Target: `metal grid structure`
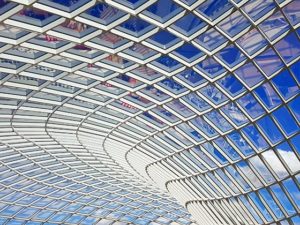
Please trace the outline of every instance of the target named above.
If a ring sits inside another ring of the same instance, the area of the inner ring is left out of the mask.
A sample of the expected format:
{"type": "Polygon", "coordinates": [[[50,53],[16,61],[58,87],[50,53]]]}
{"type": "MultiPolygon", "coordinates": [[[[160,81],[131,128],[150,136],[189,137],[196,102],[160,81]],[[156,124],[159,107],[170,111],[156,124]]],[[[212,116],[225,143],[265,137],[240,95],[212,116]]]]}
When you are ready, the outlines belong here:
{"type": "Polygon", "coordinates": [[[300,225],[300,197],[300,97],[299,93],[300,75],[300,0],[84,0],[0,0],[0,163],[0,224],[164,224],[190,225],[193,221],[185,209],[169,196],[168,192],[187,208],[199,225],[252,225],[257,224],[300,225]]]}

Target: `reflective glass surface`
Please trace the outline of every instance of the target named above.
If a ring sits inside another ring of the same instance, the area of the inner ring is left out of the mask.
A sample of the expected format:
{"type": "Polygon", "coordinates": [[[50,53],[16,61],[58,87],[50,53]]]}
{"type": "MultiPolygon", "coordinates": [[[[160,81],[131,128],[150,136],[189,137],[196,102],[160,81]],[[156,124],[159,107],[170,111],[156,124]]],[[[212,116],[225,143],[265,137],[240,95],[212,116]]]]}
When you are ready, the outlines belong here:
{"type": "Polygon", "coordinates": [[[60,0],[0,0],[0,224],[84,224],[123,225],[127,224],[150,225],[254,225],[299,225],[300,198],[300,0],[60,0]]]}

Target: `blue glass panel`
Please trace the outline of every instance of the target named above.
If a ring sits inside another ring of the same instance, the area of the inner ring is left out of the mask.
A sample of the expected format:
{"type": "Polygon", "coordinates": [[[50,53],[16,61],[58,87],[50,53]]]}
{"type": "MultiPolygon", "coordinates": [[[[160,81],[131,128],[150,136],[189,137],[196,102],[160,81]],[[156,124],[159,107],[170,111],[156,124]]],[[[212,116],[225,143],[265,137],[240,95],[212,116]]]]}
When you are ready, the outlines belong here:
{"type": "Polygon", "coordinates": [[[229,119],[232,121],[238,126],[242,126],[240,125],[247,123],[248,121],[247,117],[243,114],[234,102],[231,102],[220,109],[229,117],[229,119]]]}
{"type": "Polygon", "coordinates": [[[290,68],[292,72],[292,73],[298,81],[299,84],[300,82],[300,69],[299,71],[300,65],[300,60],[296,62],[291,66],[290,67],[290,68]]]}
{"type": "Polygon", "coordinates": [[[156,99],[161,100],[161,101],[166,99],[170,97],[169,96],[163,92],[156,88],[152,86],[147,86],[145,90],[144,88],[143,94],[144,93],[156,99]]]}
{"type": "Polygon", "coordinates": [[[190,70],[185,70],[181,73],[178,76],[183,78],[185,82],[186,82],[190,85],[194,87],[198,87],[196,86],[200,84],[200,83],[204,83],[206,81],[203,77],[193,70],[189,69],[190,70]]]}
{"type": "Polygon", "coordinates": [[[150,119],[159,124],[162,124],[163,126],[164,123],[158,119],[147,112],[144,112],[143,115],[150,119]]]}
{"type": "Polygon", "coordinates": [[[289,136],[299,131],[299,126],[293,118],[289,112],[286,107],[282,107],[277,110],[273,112],[273,114],[275,118],[286,135],[287,136],[289,136]]]}
{"type": "Polygon", "coordinates": [[[9,206],[5,208],[0,212],[1,217],[2,216],[11,217],[15,214],[20,210],[23,208],[20,206],[9,206]]]}
{"type": "Polygon", "coordinates": [[[300,106],[299,108],[300,102],[300,97],[297,97],[288,104],[289,106],[289,108],[295,117],[298,121],[299,123],[300,121],[300,106]]]}
{"type": "Polygon", "coordinates": [[[242,132],[248,137],[251,142],[256,148],[259,151],[261,151],[269,147],[269,146],[263,137],[260,133],[254,126],[255,125],[248,125],[242,129],[242,132]]]}
{"type": "Polygon", "coordinates": [[[142,225],[146,225],[150,222],[152,221],[147,219],[137,218],[139,219],[135,220],[135,224],[142,225]]]}
{"type": "MultiPolygon", "coordinates": [[[[300,171],[300,162],[295,153],[288,143],[286,142],[284,142],[276,147],[276,151],[282,159],[285,164],[290,170],[293,173],[300,171]]],[[[297,147],[298,148],[300,142],[299,137],[298,139],[296,135],[291,141],[292,145],[297,147]]]]}
{"type": "Polygon", "coordinates": [[[161,83],[165,86],[169,88],[171,90],[173,90],[177,92],[182,90],[183,89],[185,88],[177,82],[171,79],[168,78],[163,80],[159,83],[161,83]]]}
{"type": "Polygon", "coordinates": [[[249,202],[246,198],[246,197],[242,195],[242,196],[239,197],[239,201],[240,199],[244,205],[250,212],[254,218],[257,222],[257,223],[262,224],[263,222],[256,212],[253,208],[249,202]]]}
{"type": "Polygon", "coordinates": [[[199,146],[197,146],[193,148],[192,149],[191,151],[193,152],[201,159],[211,168],[217,168],[217,167],[216,163],[209,158],[206,154],[206,151],[201,150],[199,146]]]}
{"type": "Polygon", "coordinates": [[[254,61],[257,63],[260,68],[265,74],[268,77],[272,77],[278,71],[283,67],[283,63],[277,54],[270,48],[269,49],[265,51],[261,54],[255,57],[254,61]]]}
{"type": "Polygon", "coordinates": [[[246,58],[242,52],[236,47],[234,45],[230,45],[225,48],[224,48],[217,53],[216,56],[220,59],[228,66],[231,68],[232,68],[242,61],[246,59],[246,58]]]}
{"type": "Polygon", "coordinates": [[[233,192],[237,193],[241,193],[240,192],[237,187],[236,184],[233,183],[231,179],[230,181],[230,179],[222,170],[218,169],[215,171],[218,176],[223,180],[223,183],[224,181],[226,185],[230,187],[228,188],[231,188],[233,192]]]}
{"type": "Polygon", "coordinates": [[[52,17],[52,14],[48,12],[40,10],[33,8],[27,8],[23,10],[18,14],[25,16],[35,19],[42,21],[50,17],[51,15],[52,17]]]}
{"type": "Polygon", "coordinates": [[[255,93],[265,105],[268,109],[269,110],[273,109],[274,108],[281,104],[282,102],[280,98],[277,93],[269,83],[266,83],[261,85],[254,90],[255,93]]]}
{"type": "Polygon", "coordinates": [[[34,213],[35,213],[39,210],[37,209],[36,209],[28,207],[29,208],[26,208],[22,210],[17,214],[17,218],[22,218],[24,219],[32,217],[34,213]]]}
{"type": "Polygon", "coordinates": [[[234,75],[235,73],[244,83],[247,87],[251,88],[264,80],[265,78],[262,74],[258,69],[257,66],[256,68],[252,62],[248,62],[250,63],[245,64],[234,71],[234,75]]]}
{"type": "Polygon", "coordinates": [[[207,136],[212,137],[217,135],[218,134],[213,127],[212,127],[206,122],[201,118],[199,117],[196,118],[191,120],[191,123],[198,128],[200,129],[198,130],[204,132],[207,136]]]}
{"type": "Polygon", "coordinates": [[[55,212],[47,210],[43,210],[41,211],[35,215],[35,218],[42,220],[43,220],[47,219],[50,215],[54,213],[55,212]]]}
{"type": "Polygon", "coordinates": [[[288,215],[292,215],[296,213],[295,209],[294,208],[289,200],[281,188],[278,184],[276,184],[270,187],[272,191],[275,195],[280,203],[288,214],[288,215]]]}
{"type": "Polygon", "coordinates": [[[192,13],[188,13],[188,14],[176,21],[172,27],[173,27],[178,31],[186,35],[190,35],[200,29],[206,25],[202,20],[193,14],[192,13]]]}
{"type": "Polygon", "coordinates": [[[253,96],[251,93],[248,94],[238,99],[237,101],[246,111],[252,118],[256,118],[266,113],[265,112],[265,111],[255,98],[253,96]]]}
{"type": "Polygon", "coordinates": [[[238,11],[235,11],[235,12],[231,14],[219,23],[218,26],[219,27],[224,31],[231,37],[234,37],[241,32],[246,28],[252,24],[238,11]]]}
{"type": "Polygon", "coordinates": [[[288,179],[284,181],[283,180],[283,184],[288,193],[291,197],[294,203],[297,207],[299,210],[300,208],[300,190],[295,183],[292,178],[290,178],[288,179]]]}
{"type": "Polygon", "coordinates": [[[297,25],[300,21],[300,16],[299,12],[300,8],[300,5],[298,0],[294,0],[296,1],[291,1],[288,5],[283,8],[283,11],[286,16],[291,23],[293,25],[297,25]]]}
{"type": "MultiPolygon", "coordinates": [[[[269,150],[263,153],[262,154],[262,155],[264,159],[277,176],[279,179],[283,179],[287,177],[289,175],[283,164],[273,150],[269,150]]],[[[285,157],[284,154],[281,154],[285,151],[281,151],[280,149],[279,154],[283,159],[285,157]]],[[[282,147],[278,147],[278,149],[280,148],[282,147]]]]}
{"type": "Polygon", "coordinates": [[[159,107],[157,107],[155,111],[159,114],[157,115],[159,115],[164,118],[171,122],[174,122],[179,119],[177,117],[167,110],[163,108],[159,107]]]}
{"type": "Polygon", "coordinates": [[[212,110],[212,111],[206,113],[205,116],[207,118],[218,128],[223,132],[226,132],[232,129],[233,128],[229,122],[218,112],[216,110],[212,110]]]}
{"type": "Polygon", "coordinates": [[[202,111],[207,109],[210,108],[210,105],[196,94],[195,93],[191,93],[189,94],[184,96],[184,99],[186,99],[190,105],[196,108],[197,110],[202,111]]]}
{"type": "Polygon", "coordinates": [[[10,221],[5,224],[9,225],[23,225],[23,221],[19,220],[11,219],[10,221]]]}
{"type": "Polygon", "coordinates": [[[39,222],[30,221],[25,224],[27,225],[43,225],[41,224],[43,223],[39,222]]]}
{"type": "Polygon", "coordinates": [[[279,130],[277,126],[276,126],[274,122],[271,118],[270,116],[266,116],[259,120],[258,120],[257,124],[258,124],[260,128],[271,142],[273,144],[275,144],[282,140],[284,138],[282,134],[279,130]]]}
{"type": "Polygon", "coordinates": [[[237,163],[236,164],[238,168],[243,174],[246,178],[254,187],[254,188],[258,188],[263,186],[262,182],[260,180],[257,176],[253,171],[249,165],[245,161],[241,161],[237,163]]]}
{"type": "Polygon", "coordinates": [[[236,41],[237,44],[242,47],[242,48],[246,53],[246,54],[250,55],[250,56],[255,54],[259,51],[267,46],[267,41],[256,28],[254,28],[248,32],[236,41]]]}
{"type": "Polygon", "coordinates": [[[140,32],[141,32],[147,28],[148,28],[152,25],[147,22],[143,20],[136,17],[133,17],[131,18],[125,22],[121,24],[121,26],[129,31],[133,32],[137,34],[140,32]]]}
{"type": "Polygon", "coordinates": [[[185,44],[175,50],[175,54],[176,53],[180,56],[184,57],[186,59],[190,60],[194,60],[204,54],[198,49],[191,44],[185,44]]]}
{"type": "Polygon", "coordinates": [[[136,217],[128,215],[125,216],[120,219],[122,219],[129,222],[134,222],[136,218],[136,217]]]}
{"type": "Polygon", "coordinates": [[[6,0],[1,0],[0,3],[0,8],[1,8],[8,4],[10,2],[6,0]]]}
{"type": "Polygon", "coordinates": [[[274,46],[277,51],[286,64],[290,63],[293,60],[300,56],[300,43],[299,39],[296,35],[295,33],[291,33],[275,44],[274,46]]]}
{"type": "Polygon", "coordinates": [[[215,59],[211,57],[212,58],[208,58],[202,61],[198,64],[197,63],[196,68],[203,72],[203,73],[207,75],[211,78],[214,78],[218,76],[226,71],[223,66],[219,64],[219,63],[215,61],[215,59]]]}
{"type": "Polygon", "coordinates": [[[220,163],[223,165],[228,163],[228,160],[224,157],[222,153],[215,148],[214,146],[209,143],[205,143],[204,145],[203,143],[203,146],[208,153],[213,157],[220,163]]]}
{"type": "Polygon", "coordinates": [[[179,65],[179,62],[168,56],[162,56],[158,58],[155,62],[156,62],[168,68],[172,68],[179,65]]]}
{"type": "Polygon", "coordinates": [[[92,16],[96,18],[98,18],[107,22],[115,20],[120,17],[125,15],[125,13],[105,3],[97,3],[92,7],[85,11],[85,13],[92,16]]]}
{"type": "Polygon", "coordinates": [[[289,25],[280,11],[279,11],[275,13],[267,19],[262,22],[259,26],[260,29],[266,34],[270,41],[273,41],[288,30],[289,29],[289,25]]]}
{"type": "Polygon", "coordinates": [[[221,137],[219,138],[214,141],[226,155],[230,157],[231,160],[238,160],[242,158],[239,155],[234,149],[224,138],[221,137]]]}
{"type": "Polygon", "coordinates": [[[253,149],[251,148],[247,142],[241,135],[241,134],[235,131],[236,132],[232,132],[226,136],[228,136],[228,137],[238,149],[244,156],[248,156],[253,154],[255,153],[253,149]]]}
{"type": "Polygon", "coordinates": [[[275,4],[273,1],[274,0],[253,0],[251,1],[250,1],[241,8],[250,16],[250,18],[254,21],[255,21],[259,19],[269,12],[273,9],[274,9],[276,5],[275,4]]]}
{"type": "Polygon", "coordinates": [[[224,36],[219,33],[216,29],[212,28],[211,29],[202,34],[195,39],[196,42],[206,49],[210,51],[212,51],[216,49],[218,47],[226,42],[227,40],[224,36]]]}
{"type": "Polygon", "coordinates": [[[66,222],[73,224],[77,224],[84,218],[86,217],[79,215],[73,215],[67,219],[66,222]]]}
{"type": "Polygon", "coordinates": [[[86,225],[95,224],[99,219],[98,218],[88,217],[82,221],[81,222],[81,223],[86,225]]]}
{"type": "Polygon", "coordinates": [[[296,216],[292,218],[292,221],[293,225],[300,225],[300,216],[296,216]]]}
{"type": "Polygon", "coordinates": [[[172,17],[177,15],[175,14],[177,14],[184,10],[176,4],[176,3],[171,0],[158,0],[157,2],[148,7],[146,11],[144,12],[147,16],[148,13],[150,13],[149,15],[154,19],[158,20],[158,21],[163,23],[170,19],[172,17]]]}
{"type": "Polygon", "coordinates": [[[146,59],[154,55],[156,53],[153,50],[143,45],[139,44],[134,44],[126,50],[123,52],[125,52],[133,56],[134,57],[138,57],[140,59],[146,59]]]}
{"type": "Polygon", "coordinates": [[[210,85],[208,85],[206,86],[199,91],[212,102],[215,104],[220,104],[224,102],[228,99],[219,89],[214,86],[210,85]]]}
{"type": "Polygon", "coordinates": [[[150,39],[153,40],[158,43],[162,45],[166,45],[179,38],[176,37],[176,36],[167,31],[163,30],[162,30],[158,32],[152,36],[151,37],[150,39]]]}
{"type": "Polygon", "coordinates": [[[262,202],[257,195],[253,192],[249,194],[249,196],[252,200],[256,206],[266,219],[269,222],[273,221],[273,220],[270,214],[262,202]]]}
{"type": "Polygon", "coordinates": [[[235,96],[246,90],[239,80],[234,76],[235,75],[230,74],[219,80],[218,83],[225,88],[228,93],[230,93],[230,95],[234,97],[235,96]]]}
{"type": "Polygon", "coordinates": [[[283,218],[284,216],[284,215],[277,204],[272,197],[269,192],[265,189],[261,189],[260,191],[259,189],[259,193],[269,206],[270,208],[278,219],[283,218]]]}
{"type": "Polygon", "coordinates": [[[261,181],[265,181],[265,183],[269,184],[274,182],[275,180],[273,176],[270,172],[268,168],[267,168],[265,164],[261,159],[260,157],[256,156],[253,157],[249,159],[249,163],[253,166],[254,170],[257,171],[263,180],[261,181]]]}
{"type": "Polygon", "coordinates": [[[199,6],[196,10],[211,20],[214,20],[233,7],[233,5],[227,0],[207,0],[207,1],[199,6]]]}
{"type": "Polygon", "coordinates": [[[174,101],[167,103],[168,107],[169,107],[176,112],[185,117],[189,117],[195,114],[187,107],[178,100],[174,100],[174,101]]]}
{"type": "Polygon", "coordinates": [[[279,92],[283,97],[286,100],[299,93],[299,87],[287,69],[272,79],[272,81],[279,92]]]}
{"type": "Polygon", "coordinates": [[[70,216],[70,214],[61,212],[59,212],[57,213],[49,219],[51,220],[49,221],[54,222],[61,222],[66,219],[66,218],[70,216]]]}

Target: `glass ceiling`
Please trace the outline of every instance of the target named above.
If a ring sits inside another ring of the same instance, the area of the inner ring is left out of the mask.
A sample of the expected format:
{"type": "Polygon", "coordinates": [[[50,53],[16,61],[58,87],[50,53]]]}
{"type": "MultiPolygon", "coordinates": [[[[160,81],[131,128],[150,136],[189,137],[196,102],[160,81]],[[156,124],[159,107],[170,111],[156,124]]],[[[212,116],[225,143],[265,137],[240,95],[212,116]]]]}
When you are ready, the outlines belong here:
{"type": "Polygon", "coordinates": [[[300,14],[300,0],[0,0],[0,224],[86,224],[191,225],[248,225],[259,224],[282,225],[300,225],[300,14]]]}

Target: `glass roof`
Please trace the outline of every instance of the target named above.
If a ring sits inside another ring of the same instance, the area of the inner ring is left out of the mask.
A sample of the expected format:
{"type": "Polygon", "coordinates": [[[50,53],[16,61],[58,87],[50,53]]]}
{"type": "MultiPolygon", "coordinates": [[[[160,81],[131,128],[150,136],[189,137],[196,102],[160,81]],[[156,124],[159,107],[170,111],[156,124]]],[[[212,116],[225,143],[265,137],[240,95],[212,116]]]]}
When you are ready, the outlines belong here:
{"type": "Polygon", "coordinates": [[[250,225],[257,224],[300,225],[300,143],[300,0],[77,0],[0,0],[0,224],[30,224],[189,225],[250,225]]]}

